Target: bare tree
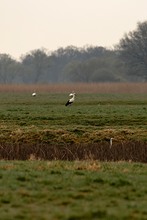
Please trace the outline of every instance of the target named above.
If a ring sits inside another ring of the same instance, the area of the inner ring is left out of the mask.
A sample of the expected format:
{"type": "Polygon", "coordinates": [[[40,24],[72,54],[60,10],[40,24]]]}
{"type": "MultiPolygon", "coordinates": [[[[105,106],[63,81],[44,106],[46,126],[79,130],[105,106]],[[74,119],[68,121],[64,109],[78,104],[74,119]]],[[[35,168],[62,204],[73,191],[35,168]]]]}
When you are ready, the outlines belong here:
{"type": "Polygon", "coordinates": [[[121,39],[118,45],[116,45],[116,49],[117,49],[121,57],[129,69],[128,73],[132,75],[139,76],[143,78],[141,79],[147,80],[147,21],[140,23],[138,23],[137,28],[137,29],[127,34],[125,34],[124,38],[121,39]]]}

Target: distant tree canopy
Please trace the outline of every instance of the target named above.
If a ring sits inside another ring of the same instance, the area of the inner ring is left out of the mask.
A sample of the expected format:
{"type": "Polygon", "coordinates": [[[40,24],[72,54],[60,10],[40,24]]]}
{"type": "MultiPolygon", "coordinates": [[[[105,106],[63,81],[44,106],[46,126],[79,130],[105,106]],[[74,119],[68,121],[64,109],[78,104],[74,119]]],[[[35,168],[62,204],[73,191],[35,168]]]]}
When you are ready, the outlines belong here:
{"type": "Polygon", "coordinates": [[[116,48],[118,51],[122,60],[124,61],[128,69],[128,74],[133,76],[136,77],[140,77],[141,79],[146,81],[147,79],[147,21],[140,23],[138,23],[137,28],[135,31],[130,32],[123,37],[125,38],[122,38],[116,48]]]}
{"type": "Polygon", "coordinates": [[[0,54],[0,82],[1,84],[12,83],[15,77],[17,77],[17,75],[19,75],[20,68],[20,64],[18,62],[11,58],[12,57],[6,54],[0,54]]]}
{"type": "Polygon", "coordinates": [[[40,83],[43,78],[43,77],[48,71],[50,65],[50,61],[49,58],[44,50],[39,50],[39,49],[31,52],[21,58],[23,70],[24,70],[23,79],[24,82],[27,83],[40,83]]]}
{"type": "Polygon", "coordinates": [[[25,55],[21,56],[20,62],[16,61],[6,54],[0,54],[0,83],[23,83],[27,84],[42,83],[79,82],[99,82],[125,81],[125,71],[122,63],[119,59],[115,51],[109,50],[103,47],[90,47],[78,48],[73,46],[69,46],[65,48],[60,48],[57,50],[49,53],[44,49],[39,49],[31,51],[25,55]]]}
{"type": "Polygon", "coordinates": [[[123,73],[121,69],[120,70],[119,65],[121,65],[120,61],[117,59],[117,55],[114,52],[110,51],[105,52],[98,57],[92,57],[83,61],[73,61],[67,64],[64,69],[64,74],[66,74],[66,80],[76,82],[108,82],[123,81],[123,73]]]}
{"type": "Polygon", "coordinates": [[[73,46],[69,46],[65,48],[60,48],[55,51],[51,52],[45,49],[39,49],[31,51],[25,55],[21,56],[20,61],[17,61],[7,54],[0,54],[0,83],[4,84],[9,83],[23,83],[27,84],[42,83],[50,83],[89,82],[113,82],[136,81],[143,81],[147,80],[147,21],[142,23],[138,23],[137,29],[125,35],[120,41],[118,45],[113,49],[108,49],[101,46],[87,46],[80,48],[73,46]]]}

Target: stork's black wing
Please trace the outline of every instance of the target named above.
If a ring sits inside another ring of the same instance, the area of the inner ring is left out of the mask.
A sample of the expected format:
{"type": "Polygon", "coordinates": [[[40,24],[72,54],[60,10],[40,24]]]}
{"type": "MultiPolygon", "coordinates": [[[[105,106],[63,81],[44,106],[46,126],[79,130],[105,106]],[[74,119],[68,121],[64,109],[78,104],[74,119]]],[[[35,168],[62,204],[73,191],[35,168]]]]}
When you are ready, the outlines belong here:
{"type": "Polygon", "coordinates": [[[73,103],[68,100],[66,104],[64,105],[67,106],[73,103]]]}

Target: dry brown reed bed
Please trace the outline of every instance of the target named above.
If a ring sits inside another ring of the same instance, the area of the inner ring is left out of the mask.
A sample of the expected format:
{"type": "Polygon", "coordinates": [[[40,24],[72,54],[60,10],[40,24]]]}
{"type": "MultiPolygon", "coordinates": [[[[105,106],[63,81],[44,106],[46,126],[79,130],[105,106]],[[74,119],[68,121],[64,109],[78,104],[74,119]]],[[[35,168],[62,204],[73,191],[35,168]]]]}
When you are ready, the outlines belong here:
{"type": "Polygon", "coordinates": [[[56,146],[44,144],[29,145],[21,144],[17,144],[17,146],[12,144],[6,144],[0,145],[0,160],[4,160],[2,159],[9,160],[66,160],[70,161],[77,160],[88,160],[111,161],[119,161],[140,162],[147,163],[147,143],[143,142],[137,142],[139,141],[134,142],[128,141],[129,142],[121,143],[114,143],[112,147],[110,149],[109,143],[105,142],[104,143],[88,144],[82,144],[63,145],[65,146],[60,145],[56,146]]]}
{"type": "Polygon", "coordinates": [[[30,92],[34,91],[39,92],[60,93],[70,92],[71,91],[75,91],[78,93],[108,93],[106,94],[113,93],[133,93],[140,94],[147,93],[147,83],[73,83],[69,84],[45,84],[25,85],[26,84],[19,85],[21,84],[15,85],[3,85],[5,84],[0,85],[0,92],[30,92]]]}

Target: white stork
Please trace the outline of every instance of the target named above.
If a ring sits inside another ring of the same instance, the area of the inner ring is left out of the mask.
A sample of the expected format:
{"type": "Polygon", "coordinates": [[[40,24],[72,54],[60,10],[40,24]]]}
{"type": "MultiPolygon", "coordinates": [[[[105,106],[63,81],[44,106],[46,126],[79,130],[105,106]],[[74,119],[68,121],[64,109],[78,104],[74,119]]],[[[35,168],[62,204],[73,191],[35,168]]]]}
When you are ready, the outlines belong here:
{"type": "Polygon", "coordinates": [[[73,92],[68,95],[72,98],[69,99],[65,105],[66,106],[70,105],[74,102],[75,98],[75,93],[73,92]]]}
{"type": "Polygon", "coordinates": [[[32,95],[34,97],[37,95],[36,92],[33,92],[32,95]]]}

